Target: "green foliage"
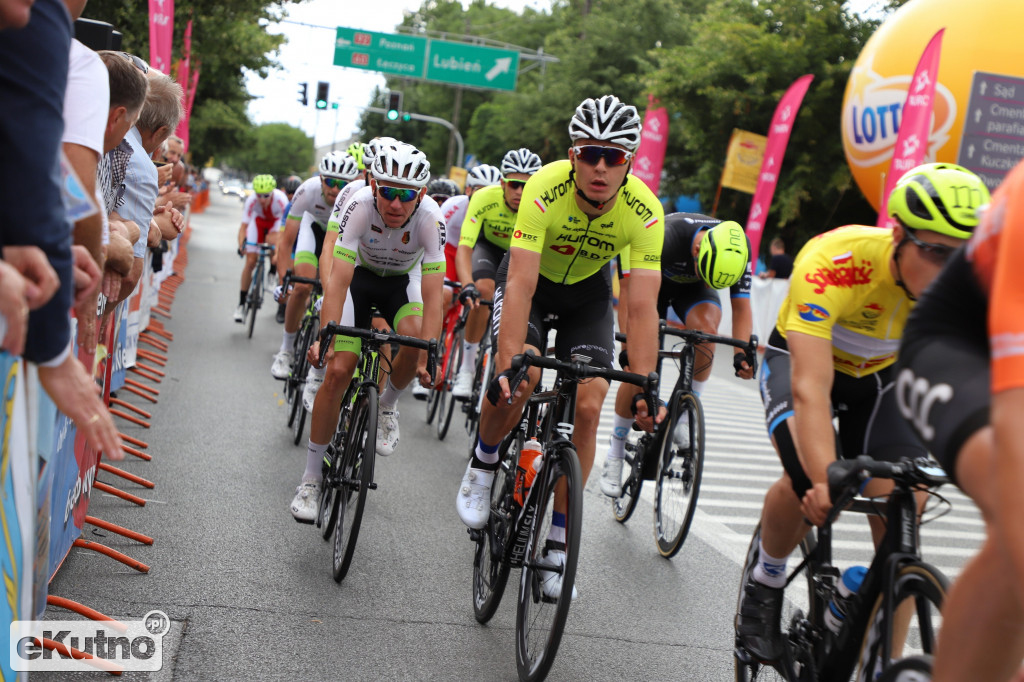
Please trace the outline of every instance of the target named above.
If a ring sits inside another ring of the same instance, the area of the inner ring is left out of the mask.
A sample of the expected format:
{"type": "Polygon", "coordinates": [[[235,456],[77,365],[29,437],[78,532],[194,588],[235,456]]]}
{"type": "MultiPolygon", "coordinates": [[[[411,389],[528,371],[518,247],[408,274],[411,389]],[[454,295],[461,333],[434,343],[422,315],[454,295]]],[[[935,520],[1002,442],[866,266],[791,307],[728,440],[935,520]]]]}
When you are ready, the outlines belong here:
{"type": "Polygon", "coordinates": [[[246,135],[242,145],[236,151],[224,156],[225,163],[231,167],[239,169],[251,175],[267,173],[279,179],[295,174],[306,178],[310,173],[310,162],[314,153],[314,140],[300,129],[285,123],[272,123],[259,126],[246,135]]]}

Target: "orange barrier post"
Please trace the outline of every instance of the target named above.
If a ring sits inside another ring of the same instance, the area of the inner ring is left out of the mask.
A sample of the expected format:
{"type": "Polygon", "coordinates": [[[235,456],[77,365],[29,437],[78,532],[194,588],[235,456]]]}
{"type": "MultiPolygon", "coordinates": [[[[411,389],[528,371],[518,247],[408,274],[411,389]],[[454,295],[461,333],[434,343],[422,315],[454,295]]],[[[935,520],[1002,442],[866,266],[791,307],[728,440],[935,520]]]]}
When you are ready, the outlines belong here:
{"type": "Polygon", "coordinates": [[[121,433],[120,436],[124,441],[131,443],[139,447],[143,448],[147,448],[150,446],[146,442],[131,436],[121,433]]]}
{"type": "Polygon", "coordinates": [[[109,399],[109,403],[125,407],[147,419],[151,419],[152,417],[151,413],[145,411],[123,400],[112,397],[109,399]]]}
{"type": "Polygon", "coordinates": [[[161,327],[154,326],[155,320],[151,320],[150,326],[147,330],[147,332],[153,333],[165,338],[168,341],[173,341],[173,334],[167,331],[161,327]]]}
{"type": "Polygon", "coordinates": [[[147,488],[151,489],[155,488],[155,484],[152,482],[146,479],[113,466],[104,462],[99,462],[98,467],[100,470],[108,472],[147,488]]]}
{"type": "Polygon", "coordinates": [[[149,429],[152,426],[147,422],[128,414],[120,410],[109,408],[110,414],[117,416],[139,425],[149,429]]]}
{"type": "Polygon", "coordinates": [[[166,353],[169,349],[166,343],[157,340],[143,333],[139,337],[139,341],[147,343],[166,353]]]}
{"type": "Polygon", "coordinates": [[[130,379],[125,379],[126,385],[132,386],[138,389],[146,391],[154,395],[159,395],[159,390],[150,387],[130,379]]]}
{"type": "Polygon", "coordinates": [[[143,370],[150,372],[160,377],[164,377],[167,375],[162,371],[154,368],[137,361],[136,363],[136,367],[143,370]]]}
{"type": "Polygon", "coordinates": [[[162,367],[166,367],[167,361],[166,357],[155,353],[140,349],[137,353],[137,357],[145,359],[148,361],[153,362],[162,367]]]}
{"type": "Polygon", "coordinates": [[[152,381],[156,383],[161,383],[160,378],[145,371],[137,367],[129,368],[129,372],[130,371],[152,381]]]}
{"type": "Polygon", "coordinates": [[[97,552],[114,559],[127,566],[143,573],[148,573],[150,569],[147,565],[132,558],[124,554],[97,542],[87,541],[80,538],[74,541],[73,546],[97,552]]]}
{"type": "Polygon", "coordinates": [[[157,399],[147,394],[132,386],[126,385],[121,387],[122,389],[130,392],[140,396],[146,399],[155,404],[159,402],[157,399]]]}
{"type": "Polygon", "coordinates": [[[145,506],[146,502],[144,499],[123,491],[119,489],[99,481],[94,481],[93,488],[110,494],[135,504],[138,506],[145,506]]]}
{"type": "Polygon", "coordinates": [[[122,445],[122,449],[125,453],[130,454],[145,461],[152,461],[152,456],[148,454],[135,449],[125,445],[122,445]]]}
{"type": "Polygon", "coordinates": [[[123,623],[98,611],[73,600],[53,595],[47,595],[47,604],[73,612],[95,621],[111,622],[111,627],[120,633],[127,632],[127,626],[123,623]]]}
{"type": "Polygon", "coordinates": [[[100,519],[92,516],[86,515],[85,522],[94,525],[98,527],[147,545],[153,545],[154,539],[150,537],[115,524],[100,519]]]}
{"type": "Polygon", "coordinates": [[[158,304],[151,307],[151,312],[157,314],[158,314],[168,319],[172,319],[170,312],[165,308],[158,304]]]}
{"type": "MultiPolygon", "coordinates": [[[[47,649],[56,651],[67,658],[73,658],[77,660],[81,660],[89,665],[93,666],[111,674],[119,676],[124,672],[124,668],[118,665],[96,657],[91,654],[69,647],[61,643],[46,638],[42,638],[41,646],[47,649]]],[[[38,638],[33,641],[38,642],[38,638]]]]}

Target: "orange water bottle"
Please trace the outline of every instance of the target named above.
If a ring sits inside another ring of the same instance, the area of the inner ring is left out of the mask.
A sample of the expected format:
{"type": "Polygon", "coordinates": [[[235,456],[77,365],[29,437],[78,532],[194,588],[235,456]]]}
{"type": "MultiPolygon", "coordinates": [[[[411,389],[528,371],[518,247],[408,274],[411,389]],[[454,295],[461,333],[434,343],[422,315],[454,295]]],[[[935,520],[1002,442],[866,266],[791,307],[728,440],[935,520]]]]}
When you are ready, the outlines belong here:
{"type": "Polygon", "coordinates": [[[515,500],[519,505],[523,505],[536,476],[543,464],[542,447],[536,438],[532,438],[523,445],[520,453],[517,470],[517,481],[514,494],[515,500]]]}

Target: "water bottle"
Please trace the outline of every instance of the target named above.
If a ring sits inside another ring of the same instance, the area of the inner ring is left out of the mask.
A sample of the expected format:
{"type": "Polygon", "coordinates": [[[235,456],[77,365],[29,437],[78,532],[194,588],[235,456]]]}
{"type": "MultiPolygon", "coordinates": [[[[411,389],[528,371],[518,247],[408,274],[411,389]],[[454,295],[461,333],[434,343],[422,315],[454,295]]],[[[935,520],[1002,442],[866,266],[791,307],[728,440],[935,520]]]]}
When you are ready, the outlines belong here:
{"type": "Polygon", "coordinates": [[[514,495],[516,501],[519,505],[523,505],[537,474],[543,464],[542,447],[536,438],[532,438],[521,447],[517,470],[517,480],[514,495]]]}
{"type": "Polygon", "coordinates": [[[841,628],[851,601],[851,597],[857,592],[868,570],[865,566],[850,566],[843,572],[838,586],[830,602],[824,616],[824,620],[826,625],[832,633],[838,634],[841,628]]]}

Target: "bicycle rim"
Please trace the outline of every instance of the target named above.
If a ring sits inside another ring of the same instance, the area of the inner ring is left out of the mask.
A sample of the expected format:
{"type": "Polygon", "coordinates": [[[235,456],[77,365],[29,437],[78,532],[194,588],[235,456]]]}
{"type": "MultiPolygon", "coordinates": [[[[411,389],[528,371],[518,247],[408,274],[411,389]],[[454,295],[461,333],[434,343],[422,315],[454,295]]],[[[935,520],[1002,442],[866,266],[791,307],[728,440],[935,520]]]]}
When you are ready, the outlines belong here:
{"type": "MultiPolygon", "coordinates": [[[[438,410],[439,400],[444,389],[444,385],[436,386],[436,385],[429,390],[426,400],[426,424],[431,424],[438,410]]],[[[441,358],[447,358],[449,351],[447,347],[439,347],[438,351],[441,358]]],[[[442,336],[442,340],[447,340],[447,336],[442,336]]]]}
{"type": "Polygon", "coordinates": [[[638,439],[632,436],[632,431],[626,445],[623,466],[626,477],[622,484],[622,494],[612,502],[612,510],[614,518],[620,523],[625,523],[632,515],[638,503],[643,483],[642,472],[642,454],[638,448],[648,440],[642,437],[638,439]]]}
{"type": "Polygon", "coordinates": [[[375,386],[369,384],[357,402],[346,441],[347,462],[345,473],[349,480],[349,492],[343,502],[338,518],[333,550],[333,574],[336,582],[340,582],[347,574],[357,541],[366,499],[373,474],[377,424],[377,395],[375,386]]]}
{"type": "MultiPolygon", "coordinates": [[[[321,483],[321,494],[316,523],[324,540],[329,540],[334,530],[338,511],[341,500],[337,490],[333,484],[333,477],[329,468],[325,463],[321,483]]],[[[330,458],[332,468],[340,465],[341,458],[333,454],[333,444],[325,454],[325,458],[330,458]]]]}
{"type": "Polygon", "coordinates": [[[570,444],[560,445],[556,452],[547,453],[545,465],[548,471],[537,476],[543,488],[530,493],[537,505],[521,577],[516,622],[517,666],[520,679],[524,681],[540,680],[545,678],[556,656],[571,602],[579,551],[582,514],[582,481],[577,454],[570,444]],[[550,528],[555,489],[558,484],[565,485],[567,492],[565,564],[562,569],[562,587],[559,598],[552,600],[544,596],[541,587],[543,578],[539,565],[550,528]]]}
{"type": "Polygon", "coordinates": [[[263,278],[262,263],[257,262],[256,270],[253,274],[253,279],[247,300],[249,308],[248,313],[249,318],[248,325],[248,338],[252,338],[256,316],[258,310],[260,306],[262,295],[263,278]]]}
{"type": "Polygon", "coordinates": [[[666,433],[660,455],[656,483],[654,514],[654,531],[659,551],[665,558],[671,558],[679,551],[688,533],[696,508],[703,467],[705,438],[703,411],[699,400],[695,395],[689,393],[680,395],[669,418],[665,423],[666,433]],[[689,447],[681,449],[675,441],[673,433],[680,417],[684,412],[689,414],[689,447]]]}
{"type": "Polygon", "coordinates": [[[886,614],[882,596],[880,593],[872,606],[858,659],[856,680],[866,682],[890,667],[893,661],[922,654],[930,655],[934,654],[941,608],[948,588],[948,581],[942,573],[932,566],[923,562],[911,562],[900,567],[895,575],[893,605],[896,610],[903,604],[914,604],[909,630],[904,645],[897,650],[898,641],[893,643],[891,653],[886,661],[882,655],[883,646],[895,614],[886,614]]]}
{"type": "Polygon", "coordinates": [[[458,369],[461,365],[464,351],[461,332],[454,334],[452,341],[453,345],[445,370],[443,383],[441,387],[437,432],[438,439],[443,441],[448,433],[456,401],[452,393],[458,369]]]}
{"type": "Polygon", "coordinates": [[[512,532],[516,510],[513,500],[515,469],[523,439],[518,430],[505,439],[500,448],[500,466],[496,472],[491,491],[491,504],[492,512],[487,526],[483,529],[476,543],[473,577],[473,602],[475,619],[481,623],[487,623],[496,611],[502,598],[510,571],[510,564],[502,561],[502,555],[512,532]]]}

